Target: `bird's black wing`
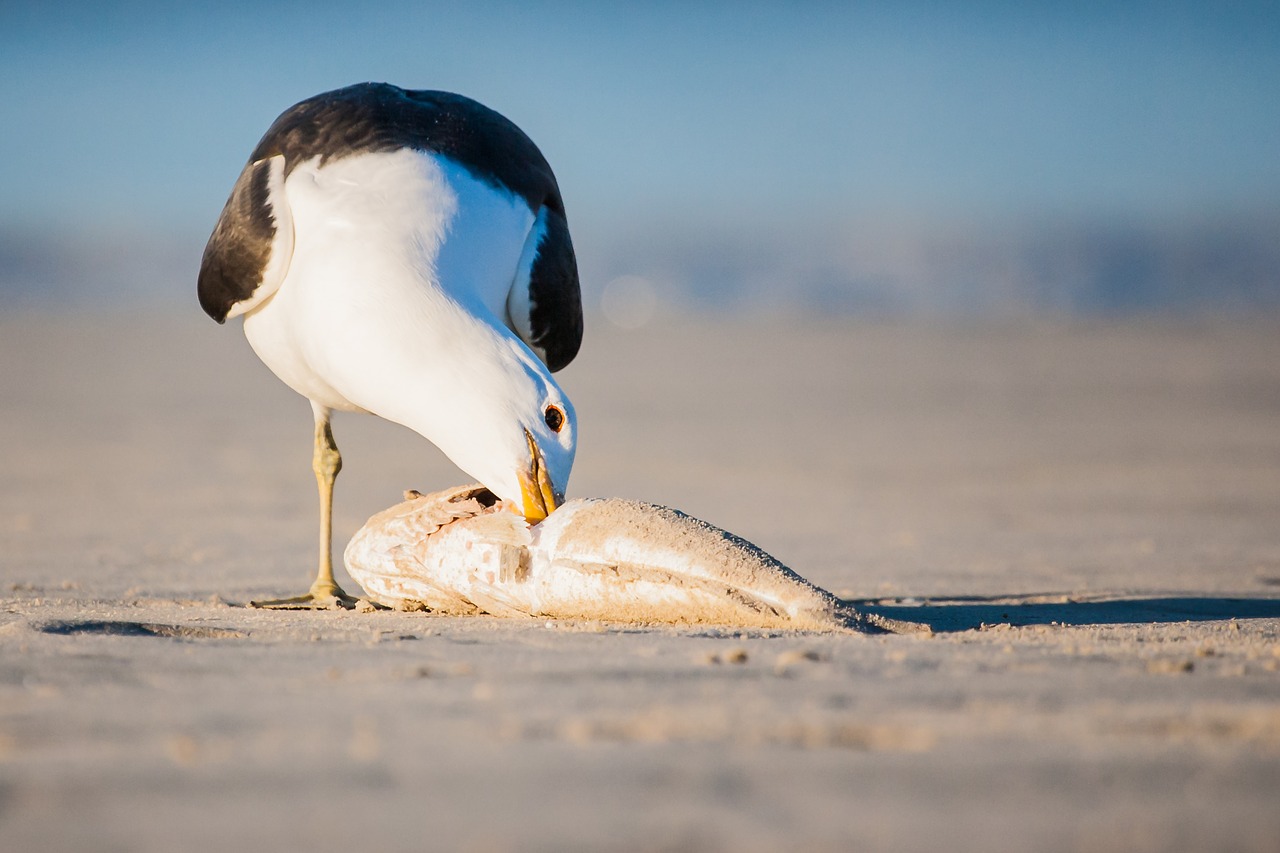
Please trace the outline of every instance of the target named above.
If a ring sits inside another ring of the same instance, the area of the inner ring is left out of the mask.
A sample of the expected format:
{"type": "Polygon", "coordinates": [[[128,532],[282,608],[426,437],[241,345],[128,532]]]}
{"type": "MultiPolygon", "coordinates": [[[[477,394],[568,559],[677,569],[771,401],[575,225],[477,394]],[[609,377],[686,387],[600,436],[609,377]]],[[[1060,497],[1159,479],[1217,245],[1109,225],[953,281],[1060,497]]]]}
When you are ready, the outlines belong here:
{"type": "Polygon", "coordinates": [[[247,164],[238,179],[205,248],[198,279],[198,296],[202,309],[220,323],[251,309],[275,292],[287,271],[293,248],[293,225],[283,187],[285,160],[281,155],[253,160],[247,164]]]}
{"type": "Polygon", "coordinates": [[[509,325],[554,372],[569,364],[578,352],[583,333],[580,293],[575,255],[563,211],[547,206],[540,210],[508,302],[509,325]]]}

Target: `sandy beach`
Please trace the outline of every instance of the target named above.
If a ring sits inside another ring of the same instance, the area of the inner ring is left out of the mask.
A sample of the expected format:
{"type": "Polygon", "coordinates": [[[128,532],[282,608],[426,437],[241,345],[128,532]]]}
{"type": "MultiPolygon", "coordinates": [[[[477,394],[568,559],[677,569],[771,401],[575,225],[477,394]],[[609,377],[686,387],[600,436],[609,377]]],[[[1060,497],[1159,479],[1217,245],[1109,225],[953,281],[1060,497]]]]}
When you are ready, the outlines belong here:
{"type": "MultiPolygon", "coordinates": [[[[192,308],[189,316],[30,314],[0,318],[0,846],[10,850],[190,851],[242,849],[548,851],[983,850],[1277,850],[1280,815],[1280,322],[1228,320],[937,325],[825,320],[659,321],[633,332],[594,322],[579,360],[560,375],[582,422],[571,496],[620,496],[674,506],[751,540],[809,579],[868,611],[927,624],[932,634],[863,636],[438,617],[420,613],[266,612],[245,608],[247,600],[302,592],[313,568],[315,527],[309,407],[257,362],[235,322],[221,329],[192,308]]],[[[336,486],[335,547],[408,488],[431,491],[468,480],[421,437],[369,417],[338,415],[333,427],[346,464],[336,486]]]]}

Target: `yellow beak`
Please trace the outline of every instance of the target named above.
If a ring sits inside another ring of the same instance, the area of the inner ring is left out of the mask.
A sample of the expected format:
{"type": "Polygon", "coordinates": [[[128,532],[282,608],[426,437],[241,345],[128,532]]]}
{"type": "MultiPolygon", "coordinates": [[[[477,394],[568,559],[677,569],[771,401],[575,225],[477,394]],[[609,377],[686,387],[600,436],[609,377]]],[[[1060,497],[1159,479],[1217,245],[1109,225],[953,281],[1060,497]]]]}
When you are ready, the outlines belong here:
{"type": "Polygon", "coordinates": [[[541,451],[531,434],[526,428],[525,432],[529,448],[530,460],[528,469],[519,475],[523,506],[523,514],[528,522],[535,523],[545,518],[563,502],[563,495],[556,492],[551,483],[541,451]]]}

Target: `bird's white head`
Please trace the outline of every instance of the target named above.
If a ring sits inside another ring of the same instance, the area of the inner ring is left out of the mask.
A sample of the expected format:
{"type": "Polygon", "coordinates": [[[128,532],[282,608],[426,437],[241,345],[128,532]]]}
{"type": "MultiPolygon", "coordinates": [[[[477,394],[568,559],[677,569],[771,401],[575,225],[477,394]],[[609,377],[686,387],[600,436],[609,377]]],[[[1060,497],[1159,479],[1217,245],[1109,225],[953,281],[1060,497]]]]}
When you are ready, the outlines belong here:
{"type": "Polygon", "coordinates": [[[418,429],[458,465],[499,497],[513,505],[531,522],[541,521],[563,502],[576,451],[577,421],[574,408],[543,363],[518,341],[504,336],[486,356],[473,355],[453,376],[464,386],[448,396],[448,410],[442,418],[435,418],[430,430],[418,429]]]}

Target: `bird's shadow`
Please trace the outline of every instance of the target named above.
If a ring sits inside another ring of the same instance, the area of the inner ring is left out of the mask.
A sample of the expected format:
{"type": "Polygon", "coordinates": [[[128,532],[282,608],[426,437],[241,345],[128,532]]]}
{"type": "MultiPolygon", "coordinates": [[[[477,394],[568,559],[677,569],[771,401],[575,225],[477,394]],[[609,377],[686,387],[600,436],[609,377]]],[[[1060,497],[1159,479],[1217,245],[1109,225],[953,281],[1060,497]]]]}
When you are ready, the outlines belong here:
{"type": "Polygon", "coordinates": [[[1095,596],[1087,599],[1065,595],[1039,595],[897,599],[843,600],[844,604],[861,613],[898,622],[925,625],[935,632],[956,632],[978,629],[985,625],[1033,626],[1054,624],[1071,626],[1167,623],[1280,618],[1280,598],[1260,597],[1220,597],[1185,595],[1157,597],[1134,595],[1095,596]]]}

